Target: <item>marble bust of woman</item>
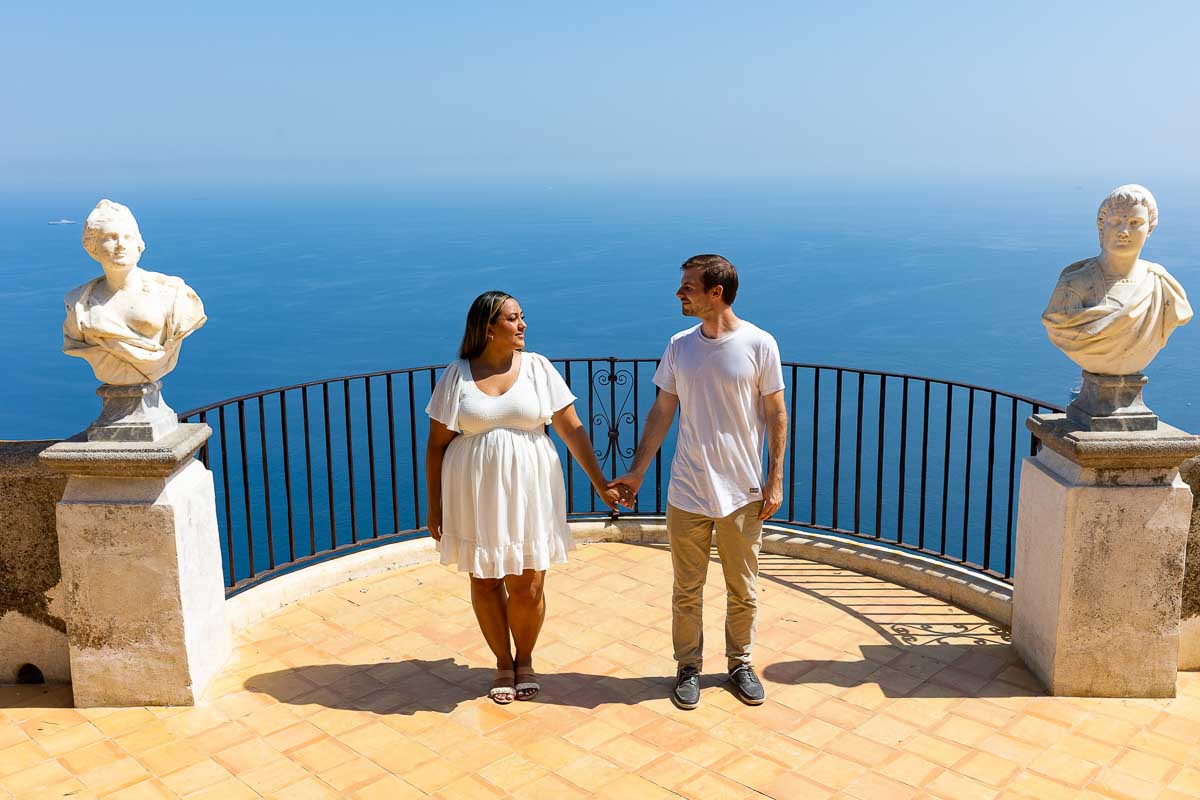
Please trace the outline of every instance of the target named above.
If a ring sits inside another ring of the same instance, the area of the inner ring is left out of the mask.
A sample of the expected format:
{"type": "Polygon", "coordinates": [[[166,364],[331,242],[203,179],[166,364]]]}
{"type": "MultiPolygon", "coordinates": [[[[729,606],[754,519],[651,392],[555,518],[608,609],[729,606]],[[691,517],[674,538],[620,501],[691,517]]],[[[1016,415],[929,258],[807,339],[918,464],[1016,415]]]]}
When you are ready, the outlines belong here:
{"type": "Polygon", "coordinates": [[[141,269],[137,264],[145,248],[136,220],[127,207],[106,199],[100,201],[85,222],[82,240],[85,251],[102,265],[103,274],[73,289],[65,295],[66,317],[63,328],[63,352],[84,359],[91,365],[97,379],[106,384],[127,386],[157,382],[175,367],[182,341],[205,323],[206,317],[199,296],[179,278],[141,269]]]}
{"type": "Polygon", "coordinates": [[[1157,203],[1148,189],[1134,183],[1115,188],[1100,205],[1097,217],[1101,254],[1073,263],[1062,271],[1042,319],[1051,342],[1085,371],[1099,375],[1138,375],[1149,365],[1175,329],[1191,320],[1193,313],[1183,288],[1161,265],[1139,258],[1144,244],[1158,223],[1157,203]]]}

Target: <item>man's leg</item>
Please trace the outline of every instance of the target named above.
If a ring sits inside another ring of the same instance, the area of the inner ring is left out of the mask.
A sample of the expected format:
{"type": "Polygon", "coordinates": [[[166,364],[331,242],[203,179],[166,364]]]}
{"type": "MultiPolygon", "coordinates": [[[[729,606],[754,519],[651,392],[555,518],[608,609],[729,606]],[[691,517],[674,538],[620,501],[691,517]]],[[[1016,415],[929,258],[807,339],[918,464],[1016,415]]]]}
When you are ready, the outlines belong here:
{"type": "MultiPolygon", "coordinates": [[[[757,591],[758,557],[761,546],[762,522],[758,517],[763,502],[757,501],[740,508],[729,515],[716,521],[716,541],[727,589],[727,610],[725,627],[727,666],[731,673],[741,666],[750,666],[757,611],[757,591]]],[[[760,692],[751,692],[752,696],[743,700],[762,700],[756,696],[760,692]]]]}
{"type": "Polygon", "coordinates": [[[673,570],[672,619],[672,634],[675,659],[679,668],[692,667],[698,671],[702,668],[703,634],[702,616],[703,590],[708,568],[713,522],[711,518],[681,510],[668,504],[666,519],[673,570]]]}

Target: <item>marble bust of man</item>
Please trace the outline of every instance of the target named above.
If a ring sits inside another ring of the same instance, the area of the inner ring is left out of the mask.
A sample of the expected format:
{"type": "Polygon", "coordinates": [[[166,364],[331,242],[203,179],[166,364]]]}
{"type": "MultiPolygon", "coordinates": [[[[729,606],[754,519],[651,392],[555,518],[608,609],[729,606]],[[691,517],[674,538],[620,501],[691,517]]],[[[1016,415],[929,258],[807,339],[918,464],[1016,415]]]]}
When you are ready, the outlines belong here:
{"type": "Polygon", "coordinates": [[[66,317],[63,328],[63,353],[85,359],[90,364],[97,379],[106,384],[127,386],[157,382],[175,367],[182,341],[205,323],[206,317],[199,296],[179,278],[141,269],[137,264],[145,248],[136,220],[127,207],[106,199],[100,201],[85,222],[82,240],[85,251],[102,265],[103,274],[73,289],[65,295],[66,317]]]}
{"type": "Polygon", "coordinates": [[[1183,288],[1161,265],[1139,258],[1144,244],[1158,223],[1157,203],[1148,189],[1134,183],[1115,188],[1100,205],[1097,217],[1101,254],[1073,263],[1062,271],[1042,319],[1050,341],[1084,370],[1099,375],[1139,375],[1163,347],[1173,331],[1190,320],[1193,314],[1183,288]]]}

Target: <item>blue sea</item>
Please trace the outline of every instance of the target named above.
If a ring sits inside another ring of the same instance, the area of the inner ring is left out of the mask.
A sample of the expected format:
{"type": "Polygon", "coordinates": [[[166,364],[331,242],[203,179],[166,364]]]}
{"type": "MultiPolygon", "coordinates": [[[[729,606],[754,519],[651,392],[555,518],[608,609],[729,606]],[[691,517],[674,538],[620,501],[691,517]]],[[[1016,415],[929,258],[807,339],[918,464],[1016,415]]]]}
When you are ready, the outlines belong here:
{"type": "MultiPolygon", "coordinates": [[[[100,272],[80,247],[81,225],[46,223],[64,218],[81,221],[103,195],[132,207],[147,243],[142,267],[183,277],[203,298],[209,323],[185,343],[179,366],[165,383],[166,398],[177,411],[263,388],[346,374],[445,362],[454,356],[466,309],[475,294],[494,287],[517,295],[527,314],[529,348],[553,357],[600,356],[657,357],[671,334],[689,325],[673,296],[681,260],[700,252],[720,252],[738,266],[742,284],[735,311],[776,335],[784,360],[886,370],[960,380],[1065,404],[1079,370],[1047,342],[1038,317],[1061,268],[1097,251],[1094,210],[1116,179],[1059,185],[665,185],[479,185],[340,188],[54,186],[0,193],[0,363],[0,439],[59,438],[80,431],[99,411],[94,379],[85,362],[61,355],[62,293],[100,272]]],[[[1161,224],[1144,251],[1200,297],[1200,185],[1151,185],[1160,203],[1161,224]]],[[[1200,323],[1179,330],[1148,371],[1147,402],[1169,423],[1200,431],[1198,350],[1200,323]]]]}
{"type": "MultiPolygon", "coordinates": [[[[576,361],[567,374],[607,474],[623,472],[653,392],[653,364],[626,360],[658,357],[671,334],[689,325],[674,297],[681,260],[700,252],[720,252],[737,264],[742,280],[735,311],[776,335],[784,361],[919,375],[994,388],[1065,406],[1080,372],[1047,342],[1039,317],[1061,268],[1097,251],[1094,210],[1110,186],[1096,184],[981,191],[969,186],[481,186],[336,189],[103,189],[136,212],[147,246],[143,267],[184,277],[203,299],[209,323],[185,342],[179,366],[165,381],[165,396],[181,412],[237,395],[337,376],[447,363],[455,354],[467,307],[479,292],[496,287],[518,296],[527,315],[529,347],[553,358],[618,357],[614,373],[576,361]]],[[[1028,442],[1021,424],[1030,407],[965,389],[872,377],[785,368],[794,422],[780,517],[806,527],[887,539],[1011,576],[1017,477],[1028,442]]],[[[424,406],[434,374],[425,371],[277,393],[208,414],[215,433],[202,455],[213,470],[227,584],[234,592],[295,562],[418,533],[423,521],[424,406]]],[[[99,273],[80,246],[81,226],[49,221],[83,219],[101,195],[95,186],[0,197],[0,321],[5,375],[0,402],[0,439],[60,438],[76,433],[99,413],[94,380],[85,362],[61,355],[62,293],[99,273]]],[[[1160,226],[1144,251],[1189,287],[1200,287],[1200,188],[1159,186],[1160,226]]],[[[1200,323],[1180,329],[1149,370],[1148,402],[1162,418],[1199,431],[1195,361],[1200,323]]],[[[560,443],[573,513],[603,512],[560,443]]],[[[661,510],[673,437],[667,437],[659,470],[642,487],[639,510],[661,510]]]]}

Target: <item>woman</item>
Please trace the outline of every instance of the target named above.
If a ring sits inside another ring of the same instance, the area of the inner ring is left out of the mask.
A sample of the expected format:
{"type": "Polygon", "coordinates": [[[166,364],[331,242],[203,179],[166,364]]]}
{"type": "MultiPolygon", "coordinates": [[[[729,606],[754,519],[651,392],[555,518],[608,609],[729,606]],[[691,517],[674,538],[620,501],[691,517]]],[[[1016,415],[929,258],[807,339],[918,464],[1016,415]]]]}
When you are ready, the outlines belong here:
{"type": "Polygon", "coordinates": [[[547,358],[524,350],[526,325],[519,302],[505,292],[489,291],[476,298],[469,311],[458,360],[446,368],[426,409],[431,418],[426,459],[428,527],[440,550],[442,562],[470,573],[472,606],[485,639],[496,658],[496,675],[489,696],[499,704],[532,699],[540,689],[533,668],[533,651],[545,617],[544,579],[551,563],[563,563],[574,544],[568,527],[562,469],[556,450],[544,428],[552,424],[605,503],[615,509],[617,492],[608,488],[585,429],[573,407],[574,396],[547,358]]]}

